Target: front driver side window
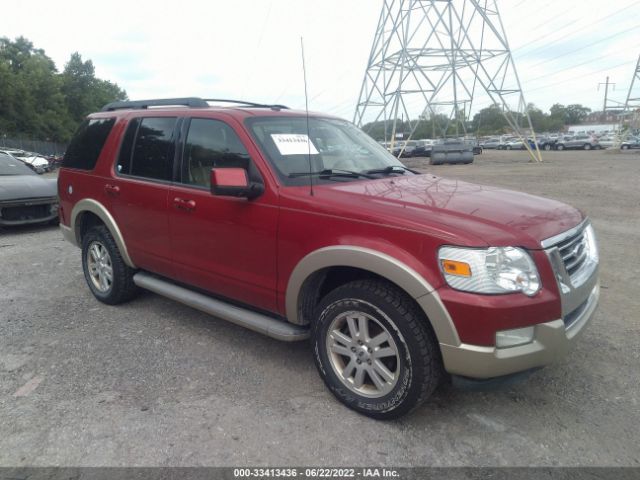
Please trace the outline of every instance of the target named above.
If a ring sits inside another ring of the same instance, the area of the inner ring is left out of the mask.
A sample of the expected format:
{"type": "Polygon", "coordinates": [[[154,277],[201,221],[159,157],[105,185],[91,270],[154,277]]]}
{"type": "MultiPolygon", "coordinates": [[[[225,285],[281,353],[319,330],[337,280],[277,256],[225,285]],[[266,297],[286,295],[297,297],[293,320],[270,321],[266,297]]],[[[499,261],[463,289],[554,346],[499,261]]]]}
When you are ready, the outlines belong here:
{"type": "Polygon", "coordinates": [[[225,123],[221,121],[210,119],[199,119],[195,118],[191,120],[184,148],[182,171],[182,183],[210,188],[210,172],[213,167],[222,167],[249,168],[249,155],[234,130],[225,123]]]}

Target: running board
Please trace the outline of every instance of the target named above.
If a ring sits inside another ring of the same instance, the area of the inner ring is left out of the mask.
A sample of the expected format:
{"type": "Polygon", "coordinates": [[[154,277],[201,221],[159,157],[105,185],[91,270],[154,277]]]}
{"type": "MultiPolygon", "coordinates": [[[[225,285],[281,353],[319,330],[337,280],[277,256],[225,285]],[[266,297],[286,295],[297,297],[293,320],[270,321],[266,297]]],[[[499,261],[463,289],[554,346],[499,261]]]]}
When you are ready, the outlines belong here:
{"type": "Polygon", "coordinates": [[[309,328],[299,326],[221,301],[161,279],[144,272],[134,274],[133,280],[136,285],[143,288],[214,316],[265,335],[278,340],[289,342],[304,340],[309,338],[309,328]]]}

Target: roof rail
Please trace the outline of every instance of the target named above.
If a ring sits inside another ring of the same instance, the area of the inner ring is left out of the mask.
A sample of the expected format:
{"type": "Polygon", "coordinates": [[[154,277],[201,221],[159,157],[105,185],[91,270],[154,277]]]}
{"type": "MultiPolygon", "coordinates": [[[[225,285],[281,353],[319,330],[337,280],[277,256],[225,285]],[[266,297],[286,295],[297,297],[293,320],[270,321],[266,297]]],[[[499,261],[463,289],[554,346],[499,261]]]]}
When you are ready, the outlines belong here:
{"type": "Polygon", "coordinates": [[[222,99],[203,99],[207,102],[232,103],[244,106],[256,108],[267,108],[280,110],[281,109],[290,109],[287,106],[279,104],[262,104],[251,102],[244,101],[240,100],[222,99]]]}
{"type": "Polygon", "coordinates": [[[112,111],[124,109],[146,109],[150,107],[175,106],[185,106],[191,108],[205,108],[210,106],[208,102],[229,103],[237,104],[241,106],[257,108],[268,108],[276,110],[285,109],[289,107],[282,105],[270,105],[236,100],[222,99],[204,99],[196,97],[186,97],[184,98],[156,99],[133,101],[120,101],[112,102],[104,106],[101,111],[112,111]]]}
{"type": "Polygon", "coordinates": [[[201,98],[191,97],[186,98],[156,99],[133,101],[118,101],[109,103],[102,108],[102,111],[111,111],[123,109],[147,109],[148,107],[163,106],[186,106],[192,108],[205,108],[209,106],[207,102],[201,98]]]}

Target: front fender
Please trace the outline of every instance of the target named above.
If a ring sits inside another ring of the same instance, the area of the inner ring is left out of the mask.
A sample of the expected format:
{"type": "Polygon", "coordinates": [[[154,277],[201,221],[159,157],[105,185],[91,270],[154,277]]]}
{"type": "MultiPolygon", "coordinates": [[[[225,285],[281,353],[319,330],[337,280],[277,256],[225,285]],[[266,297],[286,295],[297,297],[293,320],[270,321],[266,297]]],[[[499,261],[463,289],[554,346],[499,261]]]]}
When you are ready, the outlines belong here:
{"type": "Polygon", "coordinates": [[[288,281],[285,300],[286,315],[288,320],[293,323],[300,324],[299,312],[300,294],[305,280],[316,272],[329,267],[352,267],[371,272],[385,278],[399,287],[417,301],[431,323],[440,343],[451,345],[456,345],[460,344],[456,329],[436,290],[419,274],[409,266],[395,258],[375,250],[357,246],[340,245],[321,248],[306,255],[295,267],[288,281]]]}

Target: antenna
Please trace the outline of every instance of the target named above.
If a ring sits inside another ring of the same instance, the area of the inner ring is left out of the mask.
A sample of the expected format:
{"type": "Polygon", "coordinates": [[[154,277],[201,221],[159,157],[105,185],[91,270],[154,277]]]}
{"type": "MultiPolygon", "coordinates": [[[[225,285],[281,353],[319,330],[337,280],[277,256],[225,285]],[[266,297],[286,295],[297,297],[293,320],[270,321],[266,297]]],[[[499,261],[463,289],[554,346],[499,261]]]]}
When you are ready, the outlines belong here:
{"type": "Polygon", "coordinates": [[[307,135],[308,155],[310,187],[310,195],[313,196],[314,195],[313,184],[313,171],[311,157],[311,143],[309,123],[308,97],[307,88],[306,70],[304,50],[303,37],[301,37],[301,47],[302,61],[304,84],[305,101],[306,123],[307,135]]]}

